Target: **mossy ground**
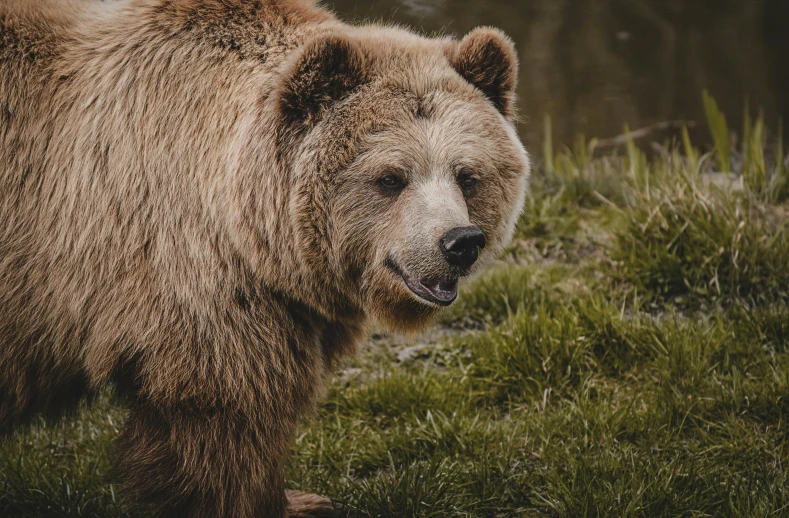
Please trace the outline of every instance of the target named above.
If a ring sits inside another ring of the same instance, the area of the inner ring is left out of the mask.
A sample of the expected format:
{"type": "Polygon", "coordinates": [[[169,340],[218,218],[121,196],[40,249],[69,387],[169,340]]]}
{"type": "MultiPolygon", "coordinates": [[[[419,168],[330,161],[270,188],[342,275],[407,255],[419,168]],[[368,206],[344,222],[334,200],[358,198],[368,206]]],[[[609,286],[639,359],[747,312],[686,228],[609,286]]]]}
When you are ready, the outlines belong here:
{"type": "MultiPolygon", "coordinates": [[[[785,166],[748,142],[741,179],[713,172],[719,163],[685,143],[647,158],[630,143],[621,155],[601,156],[582,146],[550,158],[535,174],[532,193],[511,249],[488,272],[470,283],[434,329],[416,339],[378,335],[338,374],[317,417],[294,442],[288,486],[328,496],[342,506],[336,516],[748,516],[789,516],[789,280],[789,209],[785,166]]],[[[104,396],[57,426],[36,425],[0,444],[0,516],[145,516],[108,477],[110,447],[125,414],[104,396]]]]}

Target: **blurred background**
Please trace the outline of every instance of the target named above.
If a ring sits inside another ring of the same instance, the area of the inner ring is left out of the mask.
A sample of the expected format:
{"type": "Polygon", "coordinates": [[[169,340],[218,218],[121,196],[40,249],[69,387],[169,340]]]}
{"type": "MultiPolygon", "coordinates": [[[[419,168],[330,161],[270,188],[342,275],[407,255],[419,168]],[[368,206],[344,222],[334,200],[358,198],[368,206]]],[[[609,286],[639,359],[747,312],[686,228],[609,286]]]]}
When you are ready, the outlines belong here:
{"type": "MultiPolygon", "coordinates": [[[[604,139],[621,134],[625,123],[633,130],[669,121],[696,122],[690,133],[696,143],[708,143],[701,92],[707,88],[737,132],[746,102],[755,111],[763,108],[767,127],[778,128],[778,119],[789,120],[789,0],[350,0],[326,0],[322,3],[346,19],[359,20],[369,19],[402,23],[425,31],[461,35],[480,25],[493,25],[504,29],[515,41],[522,61],[519,87],[522,140],[535,151],[542,138],[544,115],[551,115],[554,142],[569,144],[579,135],[604,139]]],[[[650,132],[649,140],[659,140],[676,135],[676,127],[650,132]]]]}

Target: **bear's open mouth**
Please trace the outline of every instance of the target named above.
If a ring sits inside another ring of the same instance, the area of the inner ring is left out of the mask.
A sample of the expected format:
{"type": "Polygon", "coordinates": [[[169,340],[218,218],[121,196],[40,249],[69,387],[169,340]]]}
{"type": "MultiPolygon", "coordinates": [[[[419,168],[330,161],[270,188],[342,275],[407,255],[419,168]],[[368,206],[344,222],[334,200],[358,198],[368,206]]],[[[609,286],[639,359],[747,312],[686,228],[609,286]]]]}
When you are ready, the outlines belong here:
{"type": "Polygon", "coordinates": [[[443,306],[449,306],[456,300],[458,293],[458,283],[457,279],[446,282],[428,279],[421,279],[408,275],[397,265],[393,259],[387,258],[386,263],[388,267],[401,277],[408,288],[416,295],[420,298],[428,302],[443,306]]]}

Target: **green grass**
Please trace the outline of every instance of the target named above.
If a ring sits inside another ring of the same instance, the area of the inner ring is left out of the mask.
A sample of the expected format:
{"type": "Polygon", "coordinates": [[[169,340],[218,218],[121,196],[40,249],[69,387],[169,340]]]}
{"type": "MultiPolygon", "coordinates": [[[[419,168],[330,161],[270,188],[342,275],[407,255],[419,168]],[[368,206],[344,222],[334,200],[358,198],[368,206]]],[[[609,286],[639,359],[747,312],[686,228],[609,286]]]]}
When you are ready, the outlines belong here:
{"type": "Polygon", "coordinates": [[[786,266],[789,255],[789,231],[784,208],[767,206],[756,202],[749,193],[739,196],[714,188],[707,188],[698,180],[682,176],[674,183],[668,183],[640,198],[641,202],[628,207],[626,225],[614,233],[616,240],[610,256],[622,264],[621,273],[624,278],[653,298],[691,299],[695,301],[729,301],[739,298],[765,300],[789,300],[789,270],[786,266]]]}
{"type": "MultiPolygon", "coordinates": [[[[443,516],[647,517],[660,516],[789,516],[789,293],[789,211],[781,146],[771,144],[758,118],[739,146],[723,147],[722,130],[717,128],[718,153],[703,155],[685,134],[679,144],[650,159],[630,142],[620,154],[603,155],[585,140],[554,155],[550,141],[543,148],[552,156],[536,174],[530,199],[512,245],[497,264],[464,287],[460,299],[426,335],[413,339],[379,335],[335,378],[317,416],[294,441],[288,486],[329,496],[342,506],[336,516],[360,517],[443,516]],[[741,165],[734,178],[715,171],[734,162],[741,165]]],[[[109,451],[125,413],[105,396],[55,427],[38,424],[0,444],[0,516],[145,516],[110,479],[109,451]]],[[[722,128],[725,122],[710,103],[708,113],[722,128]]]]}

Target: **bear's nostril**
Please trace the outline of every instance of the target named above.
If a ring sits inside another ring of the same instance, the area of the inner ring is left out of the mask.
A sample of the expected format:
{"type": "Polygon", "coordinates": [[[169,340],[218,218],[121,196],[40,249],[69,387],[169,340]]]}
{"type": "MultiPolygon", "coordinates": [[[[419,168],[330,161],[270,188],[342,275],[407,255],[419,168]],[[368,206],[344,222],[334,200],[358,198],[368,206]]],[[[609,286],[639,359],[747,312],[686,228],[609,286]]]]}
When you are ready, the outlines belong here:
{"type": "Polygon", "coordinates": [[[484,234],[477,226],[470,226],[468,227],[458,227],[451,230],[443,237],[440,244],[442,252],[445,258],[451,265],[460,267],[466,269],[471,267],[476,261],[478,257],[478,249],[486,247],[486,239],[484,234]]]}

